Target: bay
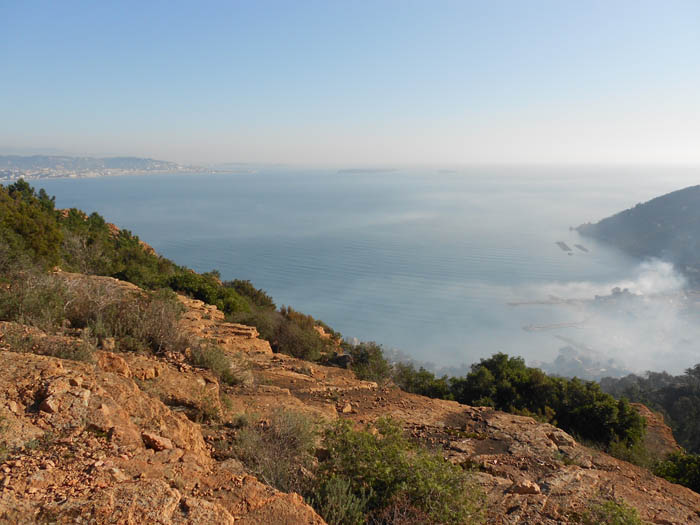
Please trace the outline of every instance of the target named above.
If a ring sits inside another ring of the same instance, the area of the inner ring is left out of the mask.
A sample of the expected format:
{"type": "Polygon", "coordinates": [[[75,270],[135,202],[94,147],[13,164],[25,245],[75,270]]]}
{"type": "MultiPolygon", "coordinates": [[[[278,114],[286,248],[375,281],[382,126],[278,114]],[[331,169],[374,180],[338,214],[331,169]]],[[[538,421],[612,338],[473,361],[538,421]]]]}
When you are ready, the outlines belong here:
{"type": "Polygon", "coordinates": [[[377,171],[274,168],[261,168],[248,173],[178,174],[33,181],[57,197],[57,207],[77,207],[88,212],[97,211],[109,221],[133,231],[163,255],[200,272],[218,268],[224,279],[248,279],[282,303],[321,319],[346,336],[375,341],[424,362],[455,367],[501,351],[525,357],[530,363],[554,359],[565,338],[626,361],[629,367],[654,366],[658,355],[634,361],[635,338],[608,343],[588,320],[585,309],[545,303],[554,294],[561,299],[590,299],[621,284],[641,293],[654,294],[683,286],[669,269],[645,266],[612,248],[581,238],[568,227],[596,220],[659,195],[696,183],[700,172],[692,168],[625,167],[479,166],[451,170],[405,169],[377,171]],[[556,242],[565,242],[573,251],[564,251],[556,242]]]}

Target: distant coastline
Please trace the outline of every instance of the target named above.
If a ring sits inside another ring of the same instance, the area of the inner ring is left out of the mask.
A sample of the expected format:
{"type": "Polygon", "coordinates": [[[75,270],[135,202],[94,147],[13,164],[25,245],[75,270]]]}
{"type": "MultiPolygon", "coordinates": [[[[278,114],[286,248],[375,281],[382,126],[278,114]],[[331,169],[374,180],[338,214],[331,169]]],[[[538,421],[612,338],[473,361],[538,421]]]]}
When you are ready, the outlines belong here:
{"type": "Polygon", "coordinates": [[[143,176],[148,175],[186,174],[203,174],[216,172],[213,170],[197,170],[186,169],[178,171],[166,170],[159,170],[125,171],[116,172],[89,174],[67,174],[42,176],[21,174],[13,177],[7,177],[0,174],[0,183],[7,182],[15,182],[21,178],[27,181],[50,180],[68,180],[96,178],[115,177],[143,176]]]}
{"type": "Polygon", "coordinates": [[[216,170],[199,166],[182,165],[174,162],[136,157],[111,157],[103,158],[35,155],[31,156],[5,155],[0,155],[0,182],[11,182],[21,179],[29,181],[61,179],[94,178],[120,176],[133,176],[157,174],[184,173],[208,173],[216,170]]]}
{"type": "Polygon", "coordinates": [[[398,171],[396,168],[347,168],[337,170],[337,174],[371,174],[390,173],[394,173],[398,171]]]}

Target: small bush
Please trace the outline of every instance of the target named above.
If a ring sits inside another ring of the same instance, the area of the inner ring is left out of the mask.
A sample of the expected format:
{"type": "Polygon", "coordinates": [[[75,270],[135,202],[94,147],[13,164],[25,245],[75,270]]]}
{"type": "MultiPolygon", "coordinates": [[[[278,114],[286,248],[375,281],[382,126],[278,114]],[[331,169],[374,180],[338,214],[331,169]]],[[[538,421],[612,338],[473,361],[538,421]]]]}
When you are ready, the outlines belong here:
{"type": "Polygon", "coordinates": [[[637,442],[630,445],[615,439],[607,448],[606,452],[610,455],[616,458],[636,465],[646,469],[653,470],[659,460],[647,449],[642,441],[637,442]]]}
{"type": "Polygon", "coordinates": [[[313,506],[329,525],[362,525],[367,520],[364,511],[369,498],[363,494],[359,496],[353,493],[351,482],[344,477],[332,476],[321,483],[311,498],[313,506]]]}
{"type": "Polygon", "coordinates": [[[118,340],[120,351],[148,351],[159,353],[166,351],[182,352],[189,345],[189,339],[179,330],[179,320],[184,308],[177,300],[174,293],[169,290],[160,290],[143,294],[138,292],[130,294],[114,284],[86,279],[77,279],[68,283],[68,294],[66,306],[66,316],[73,327],[89,327],[97,339],[114,338],[118,340]]]}
{"type": "Polygon", "coordinates": [[[320,358],[325,347],[325,343],[314,329],[306,329],[292,322],[283,322],[278,327],[272,344],[271,345],[274,350],[302,359],[312,361],[316,361],[320,358]]]}
{"type": "Polygon", "coordinates": [[[261,480],[283,492],[296,492],[301,494],[306,492],[311,482],[310,470],[314,462],[313,454],[317,434],[313,422],[303,414],[279,409],[275,411],[266,419],[262,419],[254,426],[245,426],[239,431],[234,444],[235,453],[239,460],[261,480]]]}
{"type": "Polygon", "coordinates": [[[434,522],[429,515],[412,504],[405,494],[401,494],[396,497],[384,508],[370,516],[368,520],[368,525],[422,525],[434,522]]]}
{"type": "Polygon", "coordinates": [[[644,525],[635,508],[628,505],[623,501],[611,499],[593,502],[581,516],[579,522],[584,525],[598,525],[602,524],[611,525],[644,525]]]}
{"type": "Polygon", "coordinates": [[[237,280],[224,282],[223,286],[234,290],[241,296],[245,297],[257,307],[263,309],[269,309],[274,310],[276,306],[272,298],[267,293],[260,289],[255,288],[253,284],[248,280],[237,280]]]}
{"type": "Polygon", "coordinates": [[[172,291],[162,290],[145,294],[138,292],[125,292],[123,288],[109,281],[69,277],[59,274],[49,274],[38,272],[26,272],[9,276],[10,282],[0,286],[0,320],[12,321],[37,327],[47,332],[56,332],[63,328],[65,321],[73,328],[88,329],[91,336],[100,341],[106,338],[117,338],[121,350],[151,351],[158,353],[165,351],[183,351],[190,342],[179,330],[179,319],[183,309],[172,291]]]}
{"type": "Polygon", "coordinates": [[[168,286],[176,291],[180,291],[206,303],[217,306],[220,310],[228,314],[239,312],[250,312],[250,304],[232,288],[228,288],[223,286],[215,275],[211,274],[198,274],[192,271],[184,270],[173,275],[168,281],[168,286]]]}
{"type": "Polygon", "coordinates": [[[352,363],[351,367],[355,374],[359,379],[376,382],[381,384],[389,380],[391,376],[391,366],[384,356],[383,351],[381,346],[374,342],[362,342],[356,345],[344,345],[344,351],[352,357],[352,363]]]}
{"type": "Polygon", "coordinates": [[[0,319],[34,326],[48,332],[56,330],[61,324],[65,316],[64,306],[67,300],[66,289],[62,282],[52,275],[39,272],[30,271],[16,273],[6,276],[10,282],[0,288],[0,319]]]}
{"type": "Polygon", "coordinates": [[[154,352],[170,351],[181,352],[189,345],[190,341],[179,329],[179,319],[184,310],[183,305],[178,302],[173,292],[166,289],[161,289],[150,294],[141,313],[141,336],[154,352]]]}
{"type": "Polygon", "coordinates": [[[46,340],[39,340],[37,347],[34,353],[76,361],[90,362],[94,362],[94,356],[95,348],[86,338],[79,341],[66,342],[46,340]]]}
{"type": "Polygon", "coordinates": [[[202,423],[210,423],[219,421],[221,417],[220,401],[215,394],[215,393],[203,386],[198,396],[199,398],[194,416],[195,422],[202,423]]]}
{"type": "Polygon", "coordinates": [[[266,340],[272,344],[275,339],[275,335],[279,325],[283,322],[283,318],[279,312],[272,310],[256,310],[252,312],[238,313],[228,317],[230,321],[244,324],[255,327],[259,334],[260,338],[266,340]]]}
{"type": "Polygon", "coordinates": [[[191,349],[191,361],[193,365],[211,370],[221,381],[231,386],[248,383],[252,380],[249,368],[246,362],[239,356],[233,357],[224,352],[222,349],[214,345],[205,343],[197,346],[191,349]]]}
{"type": "Polygon", "coordinates": [[[38,336],[25,332],[21,327],[17,326],[16,329],[6,329],[3,334],[3,341],[9,351],[21,353],[31,353],[76,361],[93,362],[95,347],[90,343],[88,333],[79,340],[70,340],[49,336],[38,336]]]}

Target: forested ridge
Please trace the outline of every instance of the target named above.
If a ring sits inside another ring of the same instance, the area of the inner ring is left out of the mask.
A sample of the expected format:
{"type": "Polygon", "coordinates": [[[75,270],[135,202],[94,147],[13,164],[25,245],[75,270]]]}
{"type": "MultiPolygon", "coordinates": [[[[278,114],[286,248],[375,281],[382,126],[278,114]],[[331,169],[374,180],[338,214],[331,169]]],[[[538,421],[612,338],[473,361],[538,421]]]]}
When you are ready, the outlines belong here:
{"type": "Polygon", "coordinates": [[[589,223],[577,227],[580,233],[611,244],[632,255],[640,258],[655,257],[671,261],[694,281],[700,280],[700,185],[676,191],[637,205],[593,224],[589,223]]]}

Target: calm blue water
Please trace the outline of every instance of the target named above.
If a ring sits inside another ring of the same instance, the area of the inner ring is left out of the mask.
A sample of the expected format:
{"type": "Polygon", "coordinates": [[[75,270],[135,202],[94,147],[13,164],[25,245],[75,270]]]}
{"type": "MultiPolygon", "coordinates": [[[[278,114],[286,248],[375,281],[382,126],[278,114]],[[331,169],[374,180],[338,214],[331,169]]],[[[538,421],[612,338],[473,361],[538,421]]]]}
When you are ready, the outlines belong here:
{"type": "Polygon", "coordinates": [[[580,322],[583,312],[549,305],[509,306],[509,302],[542,299],[554,293],[584,296],[638,276],[638,263],[609,248],[578,237],[568,226],[598,219],[658,195],[698,182],[699,170],[605,169],[523,167],[519,168],[474,168],[453,172],[423,170],[376,173],[342,173],[318,170],[264,170],[254,174],[169,175],[48,181],[35,184],[57,197],[57,205],[99,212],[109,221],[133,231],[160,253],[199,272],[218,268],[224,279],[245,278],[272,294],[278,305],[287,304],[322,319],[348,337],[376,341],[420,359],[443,365],[466,364],[499,350],[522,355],[528,359],[551,359],[562,344],[556,335],[586,336],[573,328],[541,332],[525,332],[524,325],[580,322]],[[554,242],[585,245],[590,251],[565,254],[554,242]]]}

